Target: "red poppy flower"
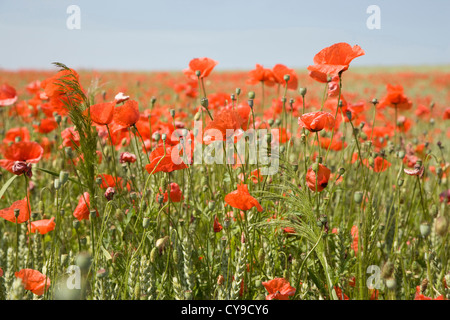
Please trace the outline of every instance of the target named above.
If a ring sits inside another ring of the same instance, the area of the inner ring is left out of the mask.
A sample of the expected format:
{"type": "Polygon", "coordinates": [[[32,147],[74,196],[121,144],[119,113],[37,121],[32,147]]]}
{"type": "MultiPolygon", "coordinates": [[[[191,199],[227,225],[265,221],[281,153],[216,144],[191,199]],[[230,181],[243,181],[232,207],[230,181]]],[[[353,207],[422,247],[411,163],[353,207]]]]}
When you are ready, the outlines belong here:
{"type": "Polygon", "coordinates": [[[14,104],[17,100],[17,94],[15,89],[7,84],[3,84],[0,88],[0,106],[8,106],[14,104]]]}
{"type": "Polygon", "coordinates": [[[320,131],[325,128],[330,129],[334,127],[335,123],[335,119],[330,113],[321,111],[306,113],[298,118],[298,122],[299,126],[303,127],[312,132],[316,132],[320,131]]]}
{"type": "Polygon", "coordinates": [[[55,218],[55,217],[50,218],[52,219],[46,219],[34,221],[31,222],[31,228],[30,232],[34,234],[37,230],[42,235],[43,235],[55,229],[56,223],[54,222],[55,218]]]}
{"type": "Polygon", "coordinates": [[[320,163],[318,164],[317,181],[317,190],[316,187],[316,174],[311,165],[309,168],[306,175],[306,183],[310,190],[320,192],[324,189],[325,189],[328,184],[329,178],[330,180],[331,170],[329,169],[320,163]]]}
{"type": "MultiPolygon", "coordinates": [[[[170,196],[171,202],[180,202],[184,197],[180,188],[178,184],[176,183],[171,183],[170,186],[170,196]]],[[[165,191],[163,201],[164,203],[168,201],[169,196],[167,191],[165,191]]],[[[157,196],[157,200],[160,195],[159,193],[157,196]]],[[[161,188],[160,187],[160,192],[163,192],[161,188]]]]}
{"type": "Polygon", "coordinates": [[[338,295],[339,300],[349,300],[349,297],[344,293],[342,291],[339,287],[335,286],[334,285],[334,290],[335,290],[337,297],[338,295]]]}
{"type": "Polygon", "coordinates": [[[7,144],[11,142],[13,143],[16,142],[16,138],[20,138],[20,141],[29,141],[30,139],[30,135],[29,131],[27,127],[18,127],[16,128],[12,128],[7,131],[3,140],[3,143],[7,144]]]}
{"type": "Polygon", "coordinates": [[[132,163],[136,162],[137,159],[135,155],[131,153],[127,152],[124,152],[120,154],[119,162],[122,163],[132,163]]]}
{"type": "MultiPolygon", "coordinates": [[[[84,194],[80,196],[78,204],[73,213],[74,217],[78,219],[79,221],[84,220],[89,220],[90,216],[90,196],[88,192],[84,192],[84,194]]],[[[97,216],[99,216],[98,211],[97,212],[97,216]]]]}
{"type": "Polygon", "coordinates": [[[413,169],[406,169],[405,167],[404,172],[407,174],[413,176],[417,176],[422,177],[422,176],[424,172],[424,166],[416,164],[413,169]]]}
{"type": "Polygon", "coordinates": [[[53,76],[42,81],[40,85],[42,89],[44,89],[46,96],[50,98],[54,97],[58,97],[66,92],[69,92],[73,90],[67,85],[62,82],[65,81],[75,80],[79,83],[79,76],[76,71],[72,69],[67,69],[69,70],[63,69],[65,70],[60,71],[53,76]]]}
{"type": "Polygon", "coordinates": [[[85,114],[90,114],[91,120],[95,123],[99,125],[106,125],[111,123],[113,119],[115,107],[115,102],[106,102],[104,103],[100,103],[90,106],[89,109],[86,109],[85,114]]]}
{"type": "Polygon", "coordinates": [[[314,65],[311,65],[307,68],[311,77],[317,81],[325,83],[327,82],[327,77],[330,76],[332,77],[338,75],[342,72],[347,70],[351,61],[356,58],[365,54],[363,50],[358,45],[352,46],[346,43],[337,43],[329,47],[323,49],[314,56],[314,65]]]}
{"type": "Polygon", "coordinates": [[[249,210],[255,206],[260,213],[263,209],[257,200],[253,197],[249,193],[247,185],[243,184],[239,184],[236,190],[226,195],[224,199],[226,203],[233,207],[244,211],[249,210]]]}
{"type": "Polygon", "coordinates": [[[166,151],[161,143],[157,148],[150,153],[150,162],[145,168],[149,174],[153,174],[160,171],[165,172],[170,172],[187,168],[187,166],[182,160],[179,155],[178,150],[173,150],[173,148],[177,148],[175,145],[174,147],[167,145],[165,147],[166,151]]]}
{"type": "Polygon", "coordinates": [[[289,75],[290,79],[287,83],[287,88],[291,90],[297,90],[298,86],[298,79],[297,75],[294,70],[289,68],[284,65],[280,64],[276,64],[273,68],[272,71],[275,79],[277,83],[284,87],[285,87],[286,82],[284,79],[284,75],[289,75]]]}
{"type": "Polygon", "coordinates": [[[358,248],[359,234],[359,230],[357,226],[355,224],[351,229],[351,235],[353,239],[353,241],[351,245],[351,247],[354,251],[356,255],[358,252],[358,248]]]}
{"type": "Polygon", "coordinates": [[[446,300],[442,294],[434,299],[430,297],[428,297],[421,293],[421,286],[416,286],[416,292],[414,300],[446,300]]]}
{"type": "Polygon", "coordinates": [[[22,279],[22,284],[26,290],[28,290],[35,294],[39,296],[43,295],[46,290],[50,287],[50,278],[40,272],[36,270],[30,269],[22,269],[18,272],[15,272],[15,277],[22,279]]]}
{"type": "Polygon", "coordinates": [[[46,118],[41,120],[39,125],[33,125],[33,126],[37,132],[45,134],[49,133],[56,129],[58,126],[58,125],[54,118],[46,118]]]}
{"type": "Polygon", "coordinates": [[[220,139],[220,138],[224,141],[229,138],[232,137],[236,130],[240,129],[243,121],[237,112],[231,109],[227,108],[222,108],[219,112],[211,122],[206,126],[204,131],[205,133],[203,140],[206,144],[208,144],[216,139],[220,139]],[[227,130],[230,130],[230,133],[227,133],[227,130]]]}
{"type": "Polygon", "coordinates": [[[267,68],[265,68],[261,65],[257,63],[255,69],[250,71],[248,75],[250,77],[249,78],[246,83],[253,85],[262,82],[267,86],[272,86],[275,84],[276,80],[272,70],[267,68]]]}
{"type": "Polygon", "coordinates": [[[383,108],[387,107],[396,108],[400,110],[408,110],[412,108],[412,102],[408,99],[404,93],[404,88],[400,85],[395,85],[387,84],[387,93],[385,97],[379,102],[378,108],[383,108]]]}
{"type": "Polygon", "coordinates": [[[385,159],[379,156],[377,156],[374,160],[374,167],[372,168],[369,164],[368,159],[364,159],[363,162],[364,166],[365,165],[376,172],[382,172],[384,171],[391,166],[391,163],[385,159]]]}
{"type": "Polygon", "coordinates": [[[28,221],[30,218],[30,210],[27,201],[26,197],[25,199],[14,202],[10,207],[0,210],[0,217],[1,217],[11,222],[16,223],[16,218],[14,213],[15,209],[19,209],[19,215],[17,219],[17,223],[22,223],[28,221]]]}
{"type": "Polygon", "coordinates": [[[192,59],[189,63],[189,68],[184,69],[183,72],[185,75],[194,80],[197,80],[196,70],[200,72],[200,74],[199,78],[201,79],[207,77],[218,63],[218,62],[212,59],[205,57],[201,57],[203,58],[196,58],[192,59]]]}
{"type": "Polygon", "coordinates": [[[115,187],[119,189],[121,189],[123,188],[122,183],[123,185],[123,179],[120,177],[113,177],[112,175],[106,174],[101,174],[96,177],[102,179],[102,183],[99,188],[106,189],[109,187],[115,187]]]}
{"type": "Polygon", "coordinates": [[[70,127],[65,129],[61,132],[61,136],[63,140],[62,146],[60,147],[60,148],[65,147],[71,147],[73,150],[75,147],[80,145],[80,137],[78,131],[76,131],[74,127],[70,127]]]}
{"type": "Polygon", "coordinates": [[[223,228],[221,224],[220,224],[218,220],[217,215],[216,215],[214,219],[214,223],[213,228],[215,233],[216,231],[216,233],[221,231],[223,228]]]}
{"type": "Polygon", "coordinates": [[[266,296],[266,300],[274,300],[272,299],[281,300],[289,300],[289,296],[294,296],[296,291],[296,289],[290,286],[290,282],[283,278],[276,278],[267,282],[262,282],[262,283],[268,292],[269,294],[266,296]]]}
{"type": "Polygon", "coordinates": [[[27,163],[27,164],[39,162],[42,156],[44,151],[42,147],[38,143],[29,141],[19,141],[21,142],[14,143],[5,150],[4,155],[5,159],[0,159],[0,166],[12,173],[13,173],[13,167],[16,161],[23,162],[27,163]]]}
{"type": "Polygon", "coordinates": [[[138,102],[131,100],[127,100],[124,104],[114,108],[114,113],[113,118],[115,123],[121,126],[126,127],[130,127],[136,124],[136,122],[140,119],[140,115],[139,111],[138,102]]]}

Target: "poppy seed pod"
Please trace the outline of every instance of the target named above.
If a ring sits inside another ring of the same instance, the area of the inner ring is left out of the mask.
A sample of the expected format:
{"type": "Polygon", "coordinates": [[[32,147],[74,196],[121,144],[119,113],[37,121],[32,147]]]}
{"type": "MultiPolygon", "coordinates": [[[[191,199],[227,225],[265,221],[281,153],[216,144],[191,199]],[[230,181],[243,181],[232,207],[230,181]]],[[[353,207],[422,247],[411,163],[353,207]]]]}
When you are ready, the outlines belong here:
{"type": "Polygon", "coordinates": [[[200,78],[201,72],[200,70],[196,70],[195,73],[195,74],[198,78],[199,76],[200,78]]]}
{"type": "Polygon", "coordinates": [[[431,232],[431,228],[429,224],[427,223],[422,223],[420,226],[420,232],[422,236],[423,237],[425,238],[429,236],[431,232]]]}
{"type": "Polygon", "coordinates": [[[153,136],[153,137],[156,142],[160,142],[159,141],[161,138],[161,136],[159,132],[156,132],[153,136]]]}
{"type": "Polygon", "coordinates": [[[255,92],[254,91],[250,91],[249,93],[248,91],[248,99],[252,100],[255,99],[255,92]]]}
{"type": "Polygon", "coordinates": [[[162,141],[166,141],[167,140],[167,136],[164,132],[161,136],[162,141]]]}
{"type": "Polygon", "coordinates": [[[300,87],[299,90],[300,95],[303,97],[305,96],[307,92],[307,88],[305,87],[300,87]]]}
{"type": "Polygon", "coordinates": [[[290,76],[291,75],[287,74],[286,75],[285,74],[283,78],[284,80],[284,81],[288,82],[290,80],[290,76]]]}
{"type": "Polygon", "coordinates": [[[237,96],[239,96],[241,92],[241,89],[240,88],[236,88],[236,90],[235,91],[237,96]]]}

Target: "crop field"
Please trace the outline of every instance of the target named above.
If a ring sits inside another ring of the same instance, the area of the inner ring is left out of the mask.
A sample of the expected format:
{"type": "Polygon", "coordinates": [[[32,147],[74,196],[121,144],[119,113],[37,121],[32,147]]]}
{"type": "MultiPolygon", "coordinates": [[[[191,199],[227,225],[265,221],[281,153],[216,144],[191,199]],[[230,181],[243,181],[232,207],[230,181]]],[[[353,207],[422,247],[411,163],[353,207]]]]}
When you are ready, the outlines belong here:
{"type": "Polygon", "coordinates": [[[257,65],[251,70],[219,71],[214,57],[186,59],[186,69],[172,72],[132,72],[76,70],[60,62],[50,71],[0,71],[0,300],[443,300],[450,299],[449,240],[450,196],[450,67],[352,68],[352,61],[367,54],[360,46],[339,42],[317,52],[308,68],[294,70],[283,64],[257,65]]]}

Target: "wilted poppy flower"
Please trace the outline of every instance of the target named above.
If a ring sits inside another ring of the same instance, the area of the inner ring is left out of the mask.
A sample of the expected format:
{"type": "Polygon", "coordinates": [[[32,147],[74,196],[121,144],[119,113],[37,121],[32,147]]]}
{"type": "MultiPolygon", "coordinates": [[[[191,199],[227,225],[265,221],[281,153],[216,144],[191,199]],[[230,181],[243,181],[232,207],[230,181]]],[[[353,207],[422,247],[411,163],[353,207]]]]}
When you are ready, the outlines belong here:
{"type": "Polygon", "coordinates": [[[46,290],[50,287],[50,278],[38,271],[33,269],[23,269],[18,272],[15,272],[15,277],[22,279],[22,284],[25,290],[28,290],[35,294],[39,296],[43,295],[46,290]]]}
{"type": "Polygon", "coordinates": [[[8,106],[14,104],[17,100],[17,94],[15,89],[7,84],[3,84],[0,88],[0,106],[8,106]]]}
{"type": "Polygon", "coordinates": [[[4,209],[0,210],[0,217],[5,219],[16,224],[15,209],[19,209],[19,215],[17,218],[17,223],[22,223],[28,221],[30,217],[30,210],[26,197],[25,199],[16,201],[9,207],[4,209]]]}
{"type": "Polygon", "coordinates": [[[247,185],[243,184],[239,184],[236,190],[226,195],[224,199],[226,203],[233,207],[244,211],[249,210],[255,206],[260,213],[263,209],[257,200],[253,197],[249,193],[247,185]]]}
{"type": "Polygon", "coordinates": [[[223,228],[221,224],[220,224],[218,220],[217,215],[216,215],[214,219],[214,223],[213,228],[215,233],[216,231],[216,233],[221,231],[223,228]]]}
{"type": "Polygon", "coordinates": [[[119,92],[115,97],[115,103],[117,104],[127,101],[130,97],[125,95],[121,92],[119,92]]]}
{"type": "Polygon", "coordinates": [[[194,80],[197,80],[197,77],[201,79],[207,77],[218,63],[218,62],[212,59],[206,57],[202,57],[200,58],[196,58],[192,59],[189,63],[189,68],[184,69],[183,72],[185,75],[194,80]],[[197,70],[198,72],[199,70],[200,74],[198,77],[196,74],[197,70]]]}
{"type": "Polygon", "coordinates": [[[121,126],[126,127],[130,127],[136,124],[140,117],[138,102],[131,100],[127,100],[124,104],[114,108],[114,114],[113,119],[115,123],[121,126]]]}
{"type": "MultiPolygon", "coordinates": [[[[79,221],[84,220],[89,220],[90,216],[90,196],[88,192],[84,192],[84,194],[80,196],[78,204],[73,213],[74,217],[78,219],[79,221]]],[[[97,211],[97,216],[99,215],[97,211]]]]}
{"type": "Polygon", "coordinates": [[[112,187],[108,187],[106,190],[104,195],[107,200],[110,201],[112,200],[115,194],[115,189],[112,187]]]}
{"type": "Polygon", "coordinates": [[[395,85],[387,84],[387,93],[385,97],[379,102],[378,108],[382,108],[387,107],[396,108],[400,110],[407,110],[412,108],[412,102],[408,99],[404,93],[404,88],[400,85],[395,85]]]}
{"type": "Polygon", "coordinates": [[[0,166],[5,169],[14,174],[13,167],[17,161],[27,163],[25,164],[35,163],[39,162],[42,156],[44,151],[42,147],[38,143],[29,141],[19,141],[21,142],[14,143],[5,150],[4,155],[5,159],[0,159],[0,166]]]}
{"type": "Polygon", "coordinates": [[[269,294],[266,296],[266,300],[274,300],[272,299],[281,300],[289,300],[289,296],[294,296],[296,291],[296,289],[292,287],[291,288],[290,282],[283,278],[276,278],[267,282],[262,282],[262,283],[269,294]]]}
{"type": "Polygon", "coordinates": [[[450,189],[444,191],[439,194],[440,202],[444,202],[448,204],[450,204],[450,189]]]}
{"type": "Polygon", "coordinates": [[[335,119],[330,113],[321,111],[306,113],[298,118],[298,122],[299,126],[303,127],[312,132],[316,132],[320,131],[325,128],[332,129],[335,124],[335,119]]]}
{"type": "Polygon", "coordinates": [[[285,87],[287,81],[283,78],[287,75],[289,76],[289,79],[287,83],[287,88],[291,90],[297,90],[298,86],[298,78],[296,72],[292,69],[289,68],[284,65],[280,64],[276,64],[272,69],[273,75],[277,83],[284,87],[285,87]]]}
{"type": "Polygon", "coordinates": [[[121,163],[132,163],[136,162],[137,159],[135,155],[129,152],[124,152],[120,154],[119,161],[121,163]]]}
{"type": "Polygon", "coordinates": [[[174,147],[166,145],[164,151],[164,147],[161,143],[157,148],[150,153],[150,163],[145,166],[145,168],[149,174],[153,174],[161,171],[166,172],[170,172],[187,168],[187,166],[182,160],[177,150],[172,151],[174,147]]]}
{"type": "Polygon", "coordinates": [[[85,114],[89,114],[93,122],[99,125],[107,125],[111,123],[113,119],[114,114],[115,104],[114,102],[106,102],[104,103],[100,103],[90,106],[89,109],[86,109],[85,114]]]}
{"type": "Polygon", "coordinates": [[[424,166],[416,164],[413,169],[406,169],[405,167],[404,172],[407,174],[413,176],[417,176],[422,177],[422,176],[424,172],[424,166]]]}
{"type": "Polygon", "coordinates": [[[331,173],[330,169],[320,163],[318,163],[317,176],[317,190],[316,187],[316,173],[313,169],[313,166],[310,166],[307,172],[306,177],[306,183],[310,190],[320,192],[324,189],[325,189],[328,184],[328,182],[330,178],[331,173]]]}
{"type": "Polygon", "coordinates": [[[46,219],[34,221],[31,222],[31,228],[30,232],[34,234],[37,230],[42,235],[43,235],[55,229],[56,223],[54,222],[55,218],[55,217],[50,218],[52,219],[46,219]]]}
{"type": "Polygon", "coordinates": [[[363,50],[358,45],[352,46],[346,43],[336,43],[329,47],[323,49],[314,56],[314,65],[308,66],[309,74],[312,78],[319,82],[326,83],[328,76],[335,76],[342,72],[347,70],[351,61],[356,58],[365,54],[363,50]]]}
{"type": "Polygon", "coordinates": [[[248,73],[249,78],[246,83],[253,85],[262,82],[267,86],[272,86],[275,84],[276,80],[272,70],[267,68],[265,68],[261,65],[256,63],[256,67],[248,73]]]}

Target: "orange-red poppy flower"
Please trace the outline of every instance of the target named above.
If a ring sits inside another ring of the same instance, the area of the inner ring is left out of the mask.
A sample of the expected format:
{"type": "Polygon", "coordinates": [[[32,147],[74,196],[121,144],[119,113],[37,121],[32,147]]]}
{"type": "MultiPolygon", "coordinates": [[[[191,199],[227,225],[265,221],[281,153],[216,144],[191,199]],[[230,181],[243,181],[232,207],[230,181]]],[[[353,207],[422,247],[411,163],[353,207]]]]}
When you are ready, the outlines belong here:
{"type": "Polygon", "coordinates": [[[31,228],[30,232],[34,234],[37,230],[42,235],[43,235],[55,229],[56,223],[54,222],[55,218],[55,217],[50,218],[52,219],[46,219],[34,221],[31,222],[31,228]]]}
{"type": "Polygon", "coordinates": [[[272,86],[275,84],[276,80],[272,70],[267,68],[265,68],[261,65],[256,63],[256,67],[248,73],[249,78],[246,83],[253,85],[262,82],[267,86],[272,86]]]}
{"type": "Polygon", "coordinates": [[[203,141],[208,144],[216,139],[221,139],[224,141],[230,138],[234,135],[236,130],[240,129],[243,122],[243,120],[237,112],[231,109],[227,108],[222,108],[218,113],[212,121],[205,127],[203,141]],[[229,132],[226,131],[229,130],[229,132]]]}
{"type": "Polygon", "coordinates": [[[219,222],[217,216],[217,214],[214,219],[214,223],[213,228],[214,232],[220,232],[223,228],[223,227],[219,222]]]}
{"type": "Polygon", "coordinates": [[[60,147],[60,148],[65,147],[70,147],[75,150],[75,146],[79,146],[80,144],[80,137],[78,131],[76,131],[75,127],[70,127],[65,129],[61,132],[61,136],[63,140],[62,146],[60,147]]]}
{"type": "Polygon", "coordinates": [[[50,98],[54,97],[58,97],[67,92],[71,92],[72,90],[67,84],[62,81],[67,81],[74,80],[79,82],[79,76],[76,71],[72,69],[65,69],[60,71],[53,76],[42,81],[40,85],[42,89],[44,89],[46,96],[50,98]]]}
{"type": "Polygon", "coordinates": [[[439,296],[433,299],[433,298],[425,296],[422,292],[421,294],[421,286],[416,286],[416,292],[414,300],[445,300],[444,296],[442,295],[439,296]]]}
{"type": "Polygon", "coordinates": [[[379,102],[378,108],[382,108],[387,107],[396,108],[400,110],[408,110],[412,108],[412,102],[408,99],[404,93],[404,88],[400,85],[395,85],[387,84],[386,89],[387,87],[387,93],[385,97],[379,102]]]}
{"type": "Polygon", "coordinates": [[[298,122],[299,126],[303,127],[312,132],[316,132],[320,131],[325,128],[330,129],[334,127],[335,123],[335,119],[330,113],[321,111],[313,112],[303,114],[298,118],[298,122]]]}
{"type": "Polygon", "coordinates": [[[0,106],[8,106],[14,104],[17,100],[17,94],[15,89],[7,84],[3,84],[0,88],[0,106]]]}
{"type": "Polygon", "coordinates": [[[200,58],[196,58],[192,59],[189,63],[189,68],[184,69],[183,72],[185,75],[194,80],[197,80],[197,78],[201,79],[207,77],[218,63],[218,62],[212,59],[206,57],[202,57],[200,58]],[[199,77],[197,77],[196,73],[198,70],[200,73],[199,77]]]}
{"type": "Polygon", "coordinates": [[[239,184],[236,190],[226,195],[224,199],[226,203],[233,207],[244,211],[249,210],[255,206],[259,212],[264,211],[262,207],[256,199],[250,195],[247,185],[243,184],[239,184]]]}
{"type": "Polygon", "coordinates": [[[140,118],[139,107],[137,102],[133,100],[127,100],[124,104],[114,108],[114,112],[113,119],[115,123],[121,126],[126,127],[130,127],[136,124],[140,118]]]}
{"type": "Polygon", "coordinates": [[[5,169],[14,174],[13,167],[16,162],[24,162],[27,164],[36,163],[40,160],[42,156],[44,151],[42,147],[36,142],[26,141],[19,141],[21,142],[14,143],[7,148],[3,154],[5,159],[0,159],[0,166],[5,169]]]}
{"type": "Polygon", "coordinates": [[[352,46],[346,43],[336,43],[329,47],[323,49],[314,56],[314,65],[311,65],[307,68],[311,77],[319,82],[326,83],[328,76],[332,77],[338,75],[342,72],[347,70],[351,61],[356,58],[365,54],[363,50],[358,45],[352,46]]]}
{"type": "Polygon", "coordinates": [[[149,174],[153,174],[160,171],[165,172],[170,172],[187,168],[187,166],[182,160],[177,149],[172,152],[173,148],[177,148],[175,145],[174,147],[167,145],[165,147],[165,151],[162,143],[157,148],[150,153],[150,163],[145,166],[145,168],[149,174]]]}
{"type": "Polygon", "coordinates": [[[33,126],[37,132],[45,134],[49,133],[56,129],[58,127],[58,123],[56,122],[54,118],[45,118],[40,121],[39,125],[33,125],[33,126]]]}
{"type": "Polygon", "coordinates": [[[294,296],[296,291],[296,289],[291,286],[289,282],[286,279],[282,278],[276,278],[266,282],[262,282],[262,283],[266,289],[269,294],[266,296],[266,300],[274,300],[272,299],[281,300],[289,300],[289,296],[294,296]]]}
{"type": "Polygon", "coordinates": [[[5,219],[16,224],[15,209],[19,209],[19,215],[17,218],[17,223],[22,223],[28,221],[30,218],[30,210],[26,197],[25,199],[19,200],[14,202],[10,207],[0,210],[0,217],[5,219]]]}
{"type": "Polygon", "coordinates": [[[343,292],[340,287],[334,286],[334,290],[335,290],[337,297],[338,295],[339,300],[349,300],[349,297],[344,293],[343,292]]]}
{"type": "Polygon", "coordinates": [[[284,87],[285,87],[286,83],[285,78],[284,80],[285,75],[289,75],[289,79],[287,83],[287,88],[291,90],[297,90],[298,86],[298,78],[296,72],[292,69],[289,68],[284,65],[280,64],[276,64],[273,68],[272,71],[275,79],[277,83],[284,87]]]}
{"type": "Polygon", "coordinates": [[[93,105],[90,106],[89,109],[86,109],[85,114],[89,114],[93,122],[99,125],[106,125],[111,123],[113,119],[115,107],[115,102],[106,102],[104,103],[100,103],[93,105]]]}
{"type": "MultiPolygon", "coordinates": [[[[176,183],[171,183],[170,186],[170,196],[171,202],[180,202],[184,197],[180,188],[178,184],[176,183]]],[[[169,195],[168,196],[168,191],[165,191],[163,201],[164,203],[168,201],[169,195]]],[[[161,194],[158,193],[157,198],[158,200],[158,198],[161,194]]],[[[160,192],[163,192],[161,188],[160,187],[160,192]]]]}
{"type": "MultiPolygon", "coordinates": [[[[80,196],[78,204],[73,213],[74,217],[78,219],[79,221],[84,220],[89,220],[90,218],[90,196],[88,192],[84,192],[84,194],[80,196]]],[[[97,212],[97,216],[99,216],[98,211],[97,212]]]]}
{"type": "Polygon", "coordinates": [[[3,143],[7,144],[11,142],[13,143],[16,142],[16,138],[19,138],[21,142],[22,141],[29,141],[30,139],[30,135],[29,131],[27,127],[19,127],[15,128],[12,128],[7,131],[3,140],[3,143]]]}
{"type": "Polygon", "coordinates": [[[50,287],[50,278],[38,271],[33,269],[22,269],[18,272],[15,272],[15,277],[22,279],[22,284],[25,290],[28,290],[35,294],[39,296],[43,295],[46,290],[50,287]]]}
{"type": "Polygon", "coordinates": [[[328,184],[329,178],[330,180],[331,170],[329,169],[320,163],[318,164],[317,175],[317,190],[316,187],[316,174],[311,165],[309,168],[306,175],[306,181],[307,185],[310,190],[320,192],[325,189],[328,184]]]}
{"type": "Polygon", "coordinates": [[[356,255],[358,252],[358,248],[359,234],[359,230],[357,226],[355,224],[351,229],[351,235],[353,239],[351,246],[351,249],[353,249],[356,255]]]}
{"type": "Polygon", "coordinates": [[[369,164],[368,159],[364,159],[363,162],[364,166],[365,165],[376,172],[382,172],[384,171],[391,166],[391,163],[385,159],[379,156],[377,156],[374,160],[374,167],[372,168],[369,164]]]}

